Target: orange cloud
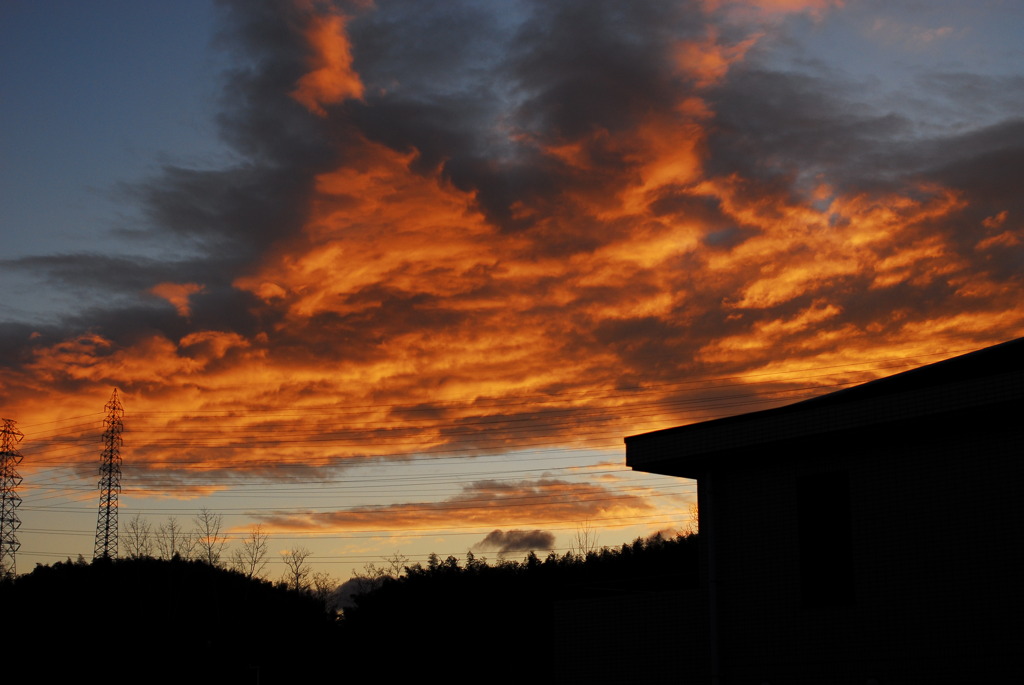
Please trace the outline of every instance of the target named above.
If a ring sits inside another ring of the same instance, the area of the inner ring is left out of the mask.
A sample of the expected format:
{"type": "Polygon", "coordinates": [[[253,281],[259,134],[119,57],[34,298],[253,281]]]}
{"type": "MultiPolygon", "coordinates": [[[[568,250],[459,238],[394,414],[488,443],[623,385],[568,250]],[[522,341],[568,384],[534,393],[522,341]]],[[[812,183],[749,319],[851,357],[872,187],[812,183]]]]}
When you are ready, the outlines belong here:
{"type": "Polygon", "coordinates": [[[346,17],[335,14],[310,16],[306,34],[312,54],[309,71],[299,80],[294,90],[290,93],[291,97],[315,114],[322,117],[326,116],[324,105],[336,104],[348,99],[362,99],[364,87],[357,73],[353,70],[351,48],[345,32],[346,17]]]}
{"type": "Polygon", "coordinates": [[[1021,235],[1021,231],[1007,230],[986,238],[978,242],[976,246],[976,250],[983,251],[1001,247],[1008,248],[1020,245],[1022,241],[1021,235]]]}
{"type": "Polygon", "coordinates": [[[196,283],[182,283],[162,282],[150,288],[149,292],[168,301],[182,317],[189,317],[191,313],[190,304],[189,300],[192,295],[202,292],[205,288],[201,285],[196,283]]]}
{"type": "Polygon", "coordinates": [[[1008,216],[1008,210],[1004,210],[995,215],[987,217],[982,221],[982,225],[986,228],[994,230],[1002,226],[1005,222],[1008,216]]]}
{"type": "Polygon", "coordinates": [[[423,177],[409,170],[416,154],[400,154],[378,144],[366,142],[362,168],[342,168],[318,177],[312,218],[305,228],[303,241],[294,253],[285,253],[264,266],[260,273],[236,280],[236,287],[254,292],[265,299],[286,298],[292,315],[305,318],[327,310],[340,313],[373,305],[350,297],[381,282],[401,291],[443,296],[452,295],[472,284],[476,272],[488,269],[499,260],[494,253],[479,250],[487,241],[480,238],[495,234],[474,208],[472,197],[447,186],[437,177],[423,177]]]}
{"type": "Polygon", "coordinates": [[[734,11],[741,11],[768,16],[781,14],[800,13],[807,13],[814,17],[820,18],[823,13],[833,8],[842,8],[845,4],[845,0],[703,0],[703,4],[708,11],[714,11],[720,9],[726,9],[734,11]]]}
{"type": "Polygon", "coordinates": [[[546,479],[532,482],[481,481],[467,488],[465,493],[441,502],[414,503],[366,507],[356,507],[341,511],[307,514],[298,516],[272,515],[261,518],[268,530],[279,532],[301,530],[376,530],[384,532],[394,530],[439,529],[450,527],[484,527],[538,524],[555,521],[580,521],[628,519],[652,514],[662,509],[648,491],[616,492],[603,486],[546,479]]]}
{"type": "Polygon", "coordinates": [[[698,88],[706,88],[723,80],[732,64],[742,61],[749,49],[755,45],[763,34],[754,34],[737,44],[728,46],[720,44],[717,30],[711,29],[703,40],[681,42],[677,47],[675,57],[676,65],[679,71],[693,79],[698,88]]]}

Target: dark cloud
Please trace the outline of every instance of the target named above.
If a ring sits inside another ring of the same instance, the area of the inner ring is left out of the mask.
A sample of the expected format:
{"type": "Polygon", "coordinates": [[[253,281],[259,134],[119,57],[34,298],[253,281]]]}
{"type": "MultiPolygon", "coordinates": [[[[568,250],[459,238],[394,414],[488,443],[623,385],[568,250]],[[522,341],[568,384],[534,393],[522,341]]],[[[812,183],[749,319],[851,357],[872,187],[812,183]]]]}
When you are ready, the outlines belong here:
{"type": "Polygon", "coordinates": [[[707,94],[715,112],[708,141],[707,173],[714,176],[737,174],[760,182],[750,190],[758,192],[788,192],[805,199],[819,182],[828,182],[836,193],[906,192],[920,182],[946,183],[969,192],[969,198],[985,201],[990,181],[1012,183],[1019,175],[1012,151],[1020,145],[1020,76],[991,76],[925,70],[896,101],[883,93],[877,83],[856,80],[839,71],[820,68],[786,71],[768,67],[764,61],[753,58],[732,68],[727,77],[707,94]]]}
{"type": "Polygon", "coordinates": [[[999,206],[992,203],[1012,203],[1016,205],[1022,200],[1019,191],[1019,180],[1024,174],[1024,119],[1016,118],[985,128],[946,138],[928,141],[925,159],[930,163],[927,176],[965,192],[970,199],[977,201],[984,206],[999,206]]]}
{"type": "Polygon", "coordinates": [[[741,174],[744,178],[760,180],[759,191],[807,191],[798,182],[814,183],[816,176],[851,185],[868,177],[887,176],[892,165],[879,166],[878,155],[902,136],[912,132],[912,124],[906,117],[853,97],[858,84],[846,81],[836,74],[809,74],[768,70],[752,64],[737,66],[720,86],[714,89],[709,98],[716,113],[709,138],[707,170],[710,175],[741,174]]]}
{"type": "Polygon", "coordinates": [[[917,76],[914,83],[921,106],[931,108],[931,116],[939,118],[935,125],[943,125],[948,129],[977,128],[980,122],[990,121],[995,124],[1006,118],[1008,114],[1024,109],[1024,75],[987,75],[967,72],[929,71],[917,76]],[[969,118],[964,115],[965,110],[970,112],[969,118]]]}
{"type": "Polygon", "coordinates": [[[34,256],[0,261],[1,268],[20,271],[43,277],[50,283],[65,288],[77,289],[104,290],[115,292],[138,292],[157,282],[174,278],[190,272],[193,266],[193,262],[165,262],[157,259],[93,254],[62,254],[34,256]]]}
{"type": "Polygon", "coordinates": [[[502,531],[497,528],[471,547],[474,549],[495,551],[499,554],[537,550],[549,550],[554,548],[555,540],[554,534],[537,529],[533,530],[514,530],[502,531]]]}
{"type": "Polygon", "coordinates": [[[698,37],[704,23],[695,3],[617,2],[610,0],[574,0],[567,2],[532,2],[532,15],[521,27],[510,68],[524,99],[516,115],[525,128],[549,143],[574,141],[601,129],[616,134],[629,130],[653,110],[669,110],[677,102],[679,78],[671,60],[674,41],[698,37]]]}
{"type": "MultiPolygon", "coordinates": [[[[307,215],[308,201],[316,165],[298,165],[294,167],[271,168],[249,167],[210,171],[168,166],[160,176],[137,185],[132,190],[154,226],[208,254],[222,255],[236,271],[256,258],[273,243],[298,231],[307,215]]],[[[209,278],[225,277],[223,272],[209,270],[203,274],[209,278]]]]}

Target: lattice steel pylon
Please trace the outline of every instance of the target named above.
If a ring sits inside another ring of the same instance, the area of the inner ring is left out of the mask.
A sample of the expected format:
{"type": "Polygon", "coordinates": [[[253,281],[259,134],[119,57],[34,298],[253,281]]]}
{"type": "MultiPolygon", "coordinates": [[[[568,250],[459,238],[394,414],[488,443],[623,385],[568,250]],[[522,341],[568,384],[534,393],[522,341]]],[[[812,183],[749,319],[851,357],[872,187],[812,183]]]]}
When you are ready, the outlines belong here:
{"type": "Polygon", "coordinates": [[[16,490],[23,480],[16,470],[23,457],[14,446],[25,436],[15,427],[15,421],[10,419],[2,419],[3,423],[0,433],[0,578],[16,576],[16,553],[21,546],[15,534],[22,522],[15,511],[22,501],[16,490]]]}
{"type": "Polygon", "coordinates": [[[118,498],[121,488],[121,461],[120,449],[123,444],[122,436],[124,411],[115,388],[105,407],[107,415],[104,421],[105,428],[102,438],[103,448],[99,472],[100,478],[98,486],[101,492],[100,497],[94,553],[94,559],[107,559],[116,558],[118,551],[118,498]]]}

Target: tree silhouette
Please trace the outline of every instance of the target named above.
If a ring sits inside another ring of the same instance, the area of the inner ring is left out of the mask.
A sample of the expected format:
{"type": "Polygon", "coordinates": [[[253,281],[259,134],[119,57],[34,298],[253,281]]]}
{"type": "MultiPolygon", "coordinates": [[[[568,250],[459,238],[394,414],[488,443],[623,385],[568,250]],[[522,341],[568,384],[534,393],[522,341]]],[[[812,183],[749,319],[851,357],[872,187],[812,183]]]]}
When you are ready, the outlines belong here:
{"type": "Polygon", "coordinates": [[[191,532],[183,530],[175,517],[168,517],[165,523],[159,526],[156,537],[156,547],[160,557],[169,560],[176,556],[182,559],[190,559],[195,547],[195,537],[191,532]]]}
{"type": "Polygon", "coordinates": [[[698,587],[698,536],[679,536],[667,539],[657,535],[615,548],[602,548],[583,555],[570,551],[560,556],[553,552],[542,558],[532,552],[521,562],[500,559],[494,566],[468,552],[464,563],[451,556],[444,558],[431,553],[425,565],[418,563],[406,567],[402,576],[379,575],[368,592],[354,594],[345,610],[341,624],[347,648],[365,659],[386,658],[386,651],[397,650],[403,654],[402,663],[393,665],[400,675],[413,677],[448,664],[455,644],[463,667],[482,671],[506,663],[495,651],[499,645],[501,655],[515,655],[516,662],[542,673],[554,668],[557,637],[555,625],[556,604],[578,600],[598,601],[635,594],[649,597],[651,593],[698,587]],[[431,628],[395,635],[394,626],[422,624],[426,620],[431,628]],[[494,618],[486,620],[466,620],[483,615],[494,618]]]}
{"type": "Polygon", "coordinates": [[[227,541],[226,537],[221,534],[222,522],[222,516],[203,508],[194,518],[196,547],[198,551],[198,558],[211,566],[220,566],[223,549],[227,541]]]}
{"type": "Polygon", "coordinates": [[[282,553],[282,559],[285,563],[286,569],[284,581],[290,588],[301,592],[307,590],[309,586],[308,582],[308,578],[311,572],[311,567],[306,563],[306,559],[311,555],[310,549],[303,547],[296,547],[282,553]]]}
{"type": "Polygon", "coordinates": [[[120,538],[123,543],[125,555],[129,558],[135,559],[151,557],[153,552],[153,542],[150,523],[143,519],[139,512],[126,522],[125,530],[121,533],[120,538]]]}
{"type": "Polygon", "coordinates": [[[263,532],[260,525],[256,525],[250,531],[249,536],[242,541],[240,546],[233,550],[231,556],[231,568],[250,578],[262,577],[268,563],[268,545],[269,535],[263,532]]]}

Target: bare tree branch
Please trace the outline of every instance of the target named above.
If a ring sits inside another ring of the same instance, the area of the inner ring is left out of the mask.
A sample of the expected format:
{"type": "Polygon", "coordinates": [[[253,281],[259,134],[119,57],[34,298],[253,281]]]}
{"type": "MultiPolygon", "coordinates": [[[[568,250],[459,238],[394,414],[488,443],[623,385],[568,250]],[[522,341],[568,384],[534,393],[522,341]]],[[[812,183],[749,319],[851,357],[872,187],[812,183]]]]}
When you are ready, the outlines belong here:
{"type": "Polygon", "coordinates": [[[195,546],[195,536],[190,532],[184,531],[174,517],[168,517],[166,523],[159,526],[156,538],[156,545],[159,556],[166,559],[172,559],[176,555],[183,559],[190,559],[195,546]]]}
{"type": "Polygon", "coordinates": [[[136,513],[132,518],[128,520],[124,531],[121,535],[127,557],[133,559],[151,557],[153,552],[153,542],[151,534],[151,524],[142,518],[141,513],[136,513]]]}
{"type": "Polygon", "coordinates": [[[204,508],[194,518],[196,544],[199,559],[213,566],[220,566],[221,557],[227,538],[221,534],[222,522],[222,516],[204,508]]]}
{"type": "Polygon", "coordinates": [[[304,591],[308,589],[308,578],[312,569],[305,561],[311,554],[310,549],[303,547],[296,547],[282,553],[282,558],[286,566],[286,570],[284,578],[284,582],[294,589],[300,591],[304,591]]]}
{"type": "Polygon", "coordinates": [[[585,558],[587,555],[598,551],[598,537],[589,520],[578,525],[571,548],[574,555],[585,558]]]}
{"type": "Polygon", "coordinates": [[[269,535],[263,532],[260,525],[256,525],[251,529],[248,537],[242,541],[241,547],[233,549],[231,556],[231,567],[250,578],[262,577],[268,563],[268,543],[269,535]]]}
{"type": "Polygon", "coordinates": [[[689,520],[686,526],[685,534],[692,535],[699,533],[699,510],[698,503],[694,502],[689,506],[689,520]]]}
{"type": "Polygon", "coordinates": [[[334,601],[334,594],[339,584],[336,579],[326,572],[319,571],[312,574],[311,585],[311,591],[314,597],[321,601],[327,609],[333,611],[338,609],[334,601]]]}

